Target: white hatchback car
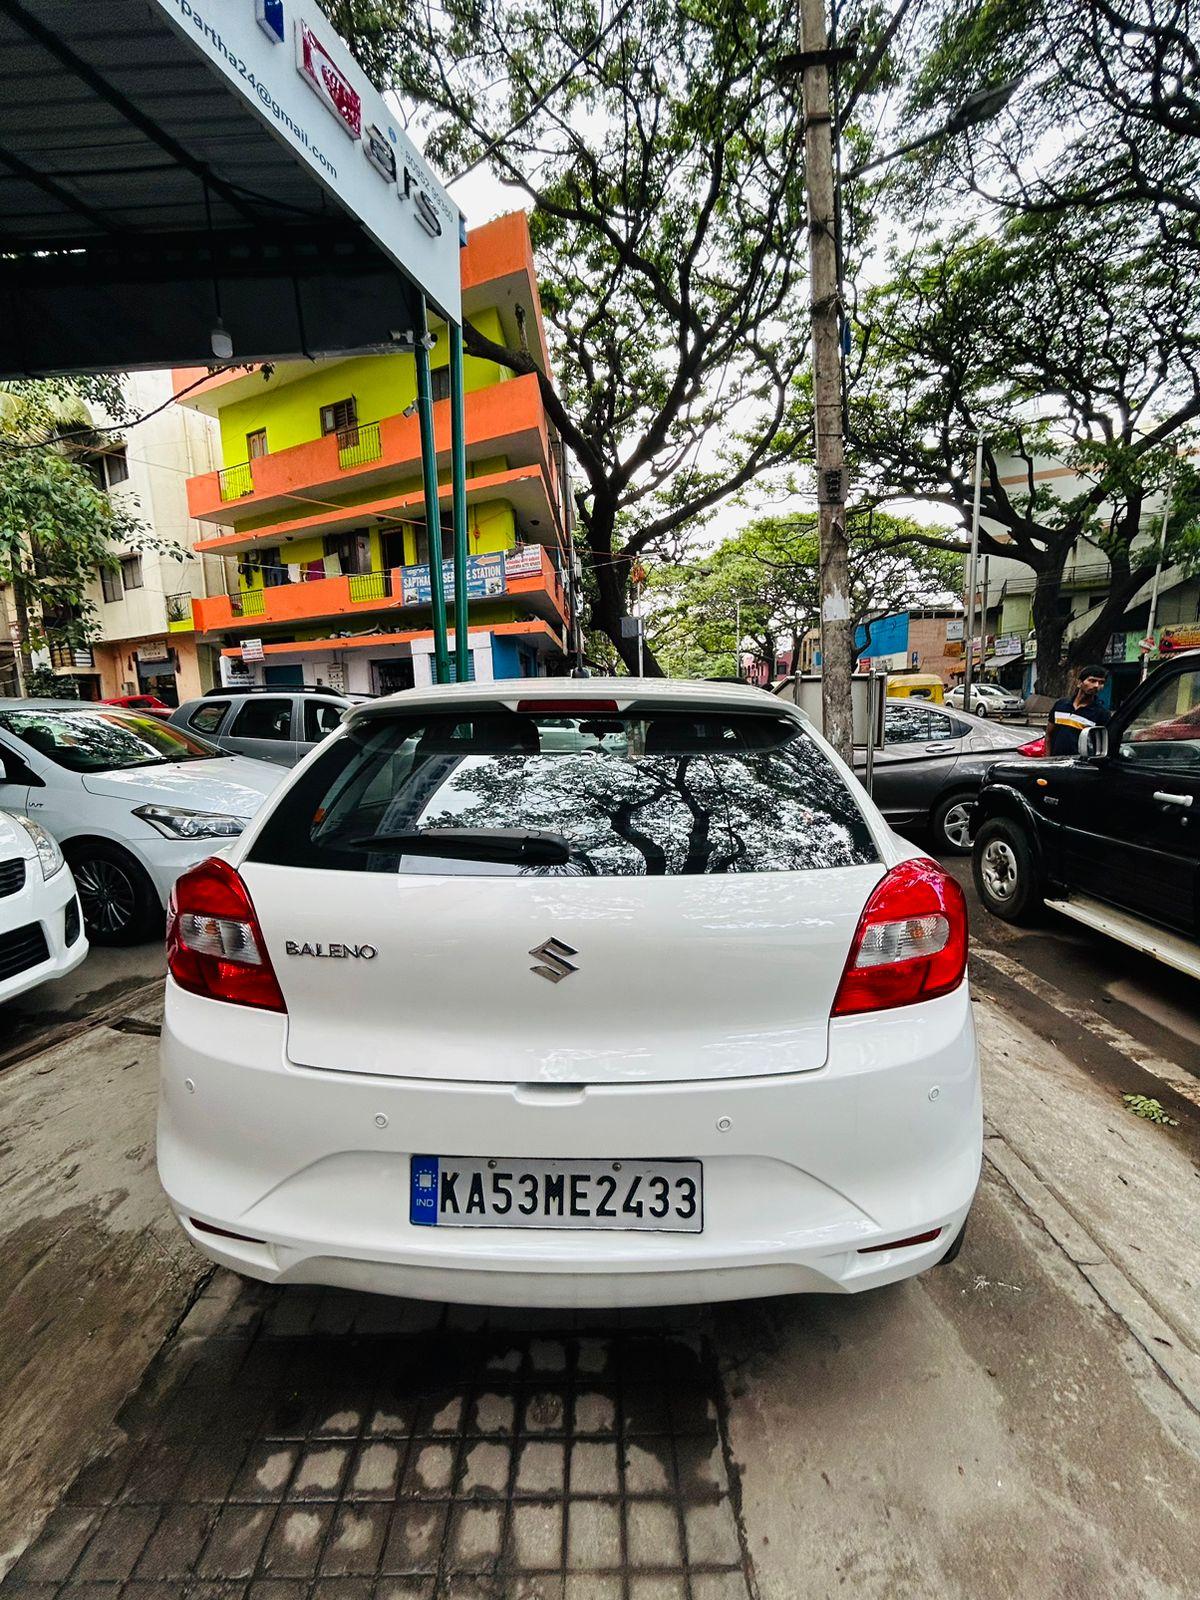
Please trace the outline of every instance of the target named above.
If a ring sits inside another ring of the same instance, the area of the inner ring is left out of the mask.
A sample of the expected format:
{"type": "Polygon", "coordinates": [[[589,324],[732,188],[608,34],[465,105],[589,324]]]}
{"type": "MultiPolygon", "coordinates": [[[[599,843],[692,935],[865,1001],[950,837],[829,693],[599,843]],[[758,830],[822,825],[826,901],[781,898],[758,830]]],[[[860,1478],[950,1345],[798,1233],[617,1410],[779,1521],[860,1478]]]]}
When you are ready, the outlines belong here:
{"type": "Polygon", "coordinates": [[[39,824],[0,810],[0,1004],[41,984],[69,973],[83,961],[89,949],[72,874],[56,841],[39,824]]]}
{"type": "Polygon", "coordinates": [[[237,842],[178,881],[169,914],[158,1160],[165,1192],[188,1235],[212,1259],[268,1282],[319,1283],[466,1303],[561,1306],[659,1305],[803,1291],[856,1291],[904,1278],[956,1253],[980,1173],[982,1128],[977,1054],[966,980],[967,911],[957,882],[889,830],[859,784],[796,709],[747,686],[595,678],[416,689],[361,707],[294,771],[237,842]]]}
{"type": "Polygon", "coordinates": [[[74,873],[90,938],[97,944],[129,944],[152,935],[176,877],[240,832],[284,774],[276,765],[227,754],[151,715],[109,706],[46,700],[0,699],[0,806],[32,817],[59,841],[74,873]]]}

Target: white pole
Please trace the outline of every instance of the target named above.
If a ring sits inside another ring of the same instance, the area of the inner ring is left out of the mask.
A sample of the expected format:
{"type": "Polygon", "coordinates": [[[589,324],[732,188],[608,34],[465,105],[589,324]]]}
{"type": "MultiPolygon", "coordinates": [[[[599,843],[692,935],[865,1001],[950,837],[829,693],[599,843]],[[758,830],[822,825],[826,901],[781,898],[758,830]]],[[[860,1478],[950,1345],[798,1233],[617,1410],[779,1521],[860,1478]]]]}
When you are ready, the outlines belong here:
{"type": "MultiPolygon", "coordinates": [[[[1147,632],[1146,637],[1153,640],[1156,618],[1160,583],[1170,519],[1171,495],[1173,488],[1173,482],[1168,485],[1162,520],[1159,551],[1152,585],[1147,632]]],[[[1145,681],[1149,671],[1150,650],[1144,650],[1142,656],[1141,681],[1145,681]]]]}
{"type": "Polygon", "coordinates": [[[644,677],[644,621],[642,613],[642,585],[638,584],[637,588],[636,605],[638,678],[644,677]]]}
{"type": "Polygon", "coordinates": [[[741,598],[739,594],[735,601],[735,675],[740,682],[741,674],[740,644],[741,640],[741,598]]]}
{"type": "Polygon", "coordinates": [[[969,712],[971,708],[971,694],[973,683],[973,660],[975,621],[975,596],[978,572],[978,552],[983,462],[984,433],[981,427],[977,435],[974,480],[974,494],[970,554],[968,566],[966,631],[967,637],[963,684],[964,688],[963,709],[969,712]]]}

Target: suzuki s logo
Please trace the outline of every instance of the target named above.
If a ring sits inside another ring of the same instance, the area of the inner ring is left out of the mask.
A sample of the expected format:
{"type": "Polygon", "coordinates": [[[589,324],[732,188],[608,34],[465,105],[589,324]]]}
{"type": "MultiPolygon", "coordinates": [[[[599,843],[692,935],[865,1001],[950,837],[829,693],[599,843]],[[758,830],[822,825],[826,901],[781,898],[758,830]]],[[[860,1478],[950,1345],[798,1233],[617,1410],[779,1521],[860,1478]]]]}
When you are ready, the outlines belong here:
{"type": "Polygon", "coordinates": [[[323,944],[286,940],[285,951],[288,956],[300,956],[322,958],[374,960],[378,954],[377,948],[370,944],[354,945],[339,943],[323,944]]]}
{"type": "Polygon", "coordinates": [[[578,953],[575,949],[554,937],[527,952],[531,955],[542,958],[542,964],[535,965],[529,970],[553,983],[558,983],[579,969],[568,959],[578,953]]]}

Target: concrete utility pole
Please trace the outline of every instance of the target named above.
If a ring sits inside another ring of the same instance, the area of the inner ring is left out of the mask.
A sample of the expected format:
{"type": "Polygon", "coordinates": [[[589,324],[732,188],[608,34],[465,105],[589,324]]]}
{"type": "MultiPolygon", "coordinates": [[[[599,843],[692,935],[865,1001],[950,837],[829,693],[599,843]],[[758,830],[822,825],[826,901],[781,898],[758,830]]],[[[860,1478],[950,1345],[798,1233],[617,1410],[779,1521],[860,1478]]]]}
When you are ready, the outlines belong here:
{"type": "Polygon", "coordinates": [[[799,60],[804,118],[816,463],[820,564],[823,734],[845,760],[852,759],[851,675],[852,664],[849,569],[845,511],[846,487],[842,426],[843,402],[840,325],[840,294],[836,234],[836,208],[829,84],[830,50],[824,0],[799,0],[801,47],[799,60]]]}

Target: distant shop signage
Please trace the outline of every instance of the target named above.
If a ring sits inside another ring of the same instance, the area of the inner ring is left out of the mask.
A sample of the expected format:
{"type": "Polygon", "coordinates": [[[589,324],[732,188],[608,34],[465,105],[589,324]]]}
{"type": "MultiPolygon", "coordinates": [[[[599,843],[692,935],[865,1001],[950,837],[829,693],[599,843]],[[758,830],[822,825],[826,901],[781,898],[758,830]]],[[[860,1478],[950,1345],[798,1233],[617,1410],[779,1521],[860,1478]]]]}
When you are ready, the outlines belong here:
{"type": "Polygon", "coordinates": [[[961,642],[964,638],[964,622],[962,618],[947,620],[945,637],[947,642],[956,641],[961,642]]]}
{"type": "Polygon", "coordinates": [[[1122,660],[1126,662],[1137,662],[1147,655],[1153,658],[1163,658],[1183,650],[1200,649],[1200,623],[1185,624],[1169,624],[1157,629],[1153,636],[1145,637],[1136,632],[1113,636],[1113,648],[1118,638],[1124,640],[1124,648],[1122,656],[1106,655],[1105,660],[1122,660]]]}
{"type": "Polygon", "coordinates": [[[170,660],[169,646],[165,640],[152,641],[137,647],[137,659],[144,664],[164,663],[170,660]]]}
{"type": "Polygon", "coordinates": [[[241,644],[243,662],[262,662],[265,658],[263,643],[260,637],[253,639],[244,639],[241,644]]]}
{"type": "Polygon", "coordinates": [[[1159,650],[1161,654],[1169,654],[1176,651],[1200,648],[1200,623],[1190,625],[1172,626],[1162,630],[1159,640],[1159,650]]]}
{"type": "Polygon", "coordinates": [[[504,557],[505,571],[508,578],[525,577],[541,575],[542,546],[530,544],[506,553],[504,557]]]}
{"type": "Polygon", "coordinates": [[[996,636],[993,645],[993,654],[998,657],[1018,657],[1023,654],[1024,638],[1019,632],[996,636]]]}
{"type": "MultiPolygon", "coordinates": [[[[467,599],[479,599],[502,595],[506,585],[506,566],[504,553],[497,552],[467,558],[467,599]]],[[[402,579],[402,603],[406,605],[426,605],[432,603],[430,565],[404,567],[402,579]]],[[[448,599],[454,596],[454,560],[444,560],[443,565],[443,582],[445,594],[448,599]]]]}

